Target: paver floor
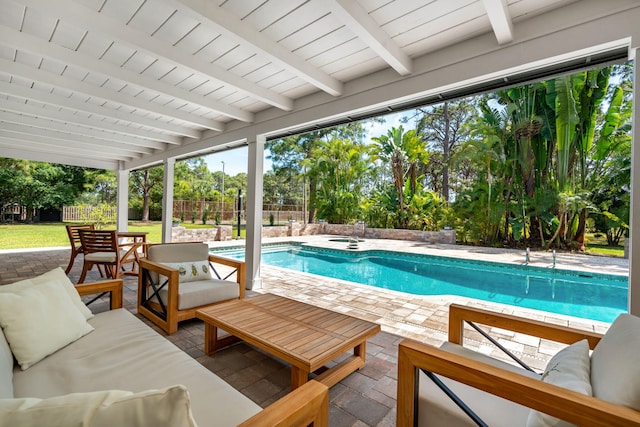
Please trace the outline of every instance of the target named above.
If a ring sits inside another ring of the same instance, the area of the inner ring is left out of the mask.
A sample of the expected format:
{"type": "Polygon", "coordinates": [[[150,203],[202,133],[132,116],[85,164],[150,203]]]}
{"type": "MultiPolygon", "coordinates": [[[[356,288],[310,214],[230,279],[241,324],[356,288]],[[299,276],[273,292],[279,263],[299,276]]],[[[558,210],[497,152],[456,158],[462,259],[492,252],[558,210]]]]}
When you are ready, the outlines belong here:
{"type": "MultiPolygon", "coordinates": [[[[421,297],[263,265],[261,269],[262,286],[250,292],[270,292],[379,323],[383,331],[367,343],[367,363],[363,369],[351,375],[330,390],[330,426],[391,426],[395,424],[395,410],[397,345],[405,337],[436,345],[445,341],[448,321],[448,305],[453,302],[472,305],[600,332],[605,332],[609,324],[458,297],[421,297]]],[[[289,366],[248,345],[240,343],[209,357],[203,353],[203,324],[198,319],[182,323],[177,333],[167,338],[208,368],[263,407],[289,392],[289,366]]],[[[423,243],[385,240],[366,240],[359,243],[359,250],[381,249],[517,263],[524,263],[524,251],[445,245],[428,245],[423,243]]],[[[0,251],[0,285],[37,275],[57,267],[67,267],[69,249],[54,248],[43,250],[0,251]]],[[[551,355],[559,349],[558,345],[503,331],[496,331],[498,340],[534,368],[542,369],[551,355]]],[[[557,254],[555,267],[622,274],[628,274],[628,260],[572,254],[557,254]]],[[[303,242],[319,246],[346,249],[346,243],[329,241],[336,236],[305,236],[278,240],[303,242]]],[[[137,285],[135,276],[125,279],[125,307],[135,313],[137,285]]],[[[496,357],[505,358],[482,340],[473,338],[466,341],[466,345],[496,357]]],[[[552,265],[552,253],[531,252],[529,264],[547,267],[552,265]]],[[[69,275],[72,281],[77,281],[81,270],[81,255],[69,275]]],[[[98,273],[91,270],[86,281],[100,280],[98,273]]],[[[236,246],[238,241],[211,243],[217,246],[236,246]]],[[[97,311],[107,309],[106,301],[91,309],[97,311]]],[[[141,318],[162,335],[166,334],[141,318]]],[[[265,242],[274,242],[278,239],[266,239],[265,242]]]]}

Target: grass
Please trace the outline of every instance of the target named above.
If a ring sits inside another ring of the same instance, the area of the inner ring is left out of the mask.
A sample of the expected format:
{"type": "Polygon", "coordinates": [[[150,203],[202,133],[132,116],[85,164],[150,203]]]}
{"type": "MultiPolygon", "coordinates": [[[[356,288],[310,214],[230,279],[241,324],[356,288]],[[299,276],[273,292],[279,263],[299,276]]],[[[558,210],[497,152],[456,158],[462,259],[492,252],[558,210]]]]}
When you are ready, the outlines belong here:
{"type": "MultiPolygon", "coordinates": [[[[11,249],[65,246],[69,245],[65,227],[65,223],[51,223],[23,224],[18,223],[14,224],[0,224],[0,249],[11,249]]],[[[587,253],[597,255],[624,257],[624,246],[620,245],[615,247],[607,246],[606,235],[589,233],[585,236],[587,253]]],[[[144,231],[148,233],[147,238],[148,242],[158,243],[162,241],[162,230],[160,222],[145,223],[131,221],[128,228],[129,231],[144,231]]],[[[190,224],[185,222],[180,224],[188,229],[201,228],[211,228],[215,225],[190,224]]],[[[241,237],[246,239],[246,227],[241,225],[241,237]]],[[[233,237],[237,236],[237,225],[233,224],[233,237]]],[[[113,229],[116,225],[107,225],[105,229],[113,229]]]]}
{"type": "MultiPolygon", "coordinates": [[[[14,224],[0,224],[0,250],[5,249],[39,248],[42,247],[65,247],[70,246],[65,227],[66,223],[48,223],[26,224],[16,223],[14,224]]],[[[160,222],[155,222],[145,223],[133,221],[129,223],[128,231],[142,231],[147,232],[147,242],[158,243],[162,241],[162,226],[160,222]]],[[[209,224],[205,226],[198,224],[184,223],[180,224],[186,228],[211,228],[215,226],[209,224]]],[[[246,232],[244,224],[241,229],[241,237],[246,238],[246,232]]],[[[106,229],[114,229],[116,225],[112,224],[104,227],[106,229]]],[[[237,232],[237,226],[234,224],[233,233],[234,237],[237,232]]]]}
{"type": "Polygon", "coordinates": [[[624,257],[624,243],[620,245],[616,246],[608,246],[607,243],[606,235],[599,233],[588,233],[585,235],[586,247],[586,252],[590,254],[598,255],[602,255],[616,257],[624,257]]]}

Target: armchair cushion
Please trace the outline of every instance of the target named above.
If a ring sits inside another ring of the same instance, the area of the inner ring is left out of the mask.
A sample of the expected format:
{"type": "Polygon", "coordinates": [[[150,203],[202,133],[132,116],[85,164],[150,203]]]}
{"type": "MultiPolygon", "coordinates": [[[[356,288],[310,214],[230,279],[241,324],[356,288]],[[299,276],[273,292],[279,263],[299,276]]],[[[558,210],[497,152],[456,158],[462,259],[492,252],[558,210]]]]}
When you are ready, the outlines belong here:
{"type": "MultiPolygon", "coordinates": [[[[215,279],[193,282],[179,286],[178,293],[178,309],[183,310],[226,300],[238,298],[239,294],[238,284],[234,282],[215,279]]],[[[168,294],[168,290],[164,287],[159,293],[160,297],[165,304],[167,302],[168,294]]]]}
{"type": "Polygon", "coordinates": [[[116,255],[112,252],[92,252],[94,253],[85,254],[85,257],[84,255],[86,261],[98,262],[102,262],[107,263],[116,261],[116,255]]]}
{"type": "Polygon", "coordinates": [[[0,400],[0,427],[11,426],[36,427],[53,424],[71,426],[90,425],[94,427],[126,426],[151,427],[195,427],[195,422],[191,413],[188,392],[183,386],[174,386],[159,390],[152,390],[136,393],[117,390],[67,394],[46,399],[30,398],[8,399],[0,400]]]}
{"type": "Polygon", "coordinates": [[[92,331],[93,327],[89,324],[84,316],[76,307],[62,284],[56,281],[52,281],[19,289],[14,292],[0,292],[0,323],[12,351],[22,369],[25,370],[45,357],[92,331]]]}
{"type": "MultiPolygon", "coordinates": [[[[525,425],[530,409],[523,406],[515,404],[507,400],[476,389],[456,381],[451,380],[443,376],[438,375],[439,379],[466,403],[489,425],[520,426],[525,425]]],[[[476,425],[422,372],[420,372],[419,389],[419,411],[420,415],[418,425],[422,427],[439,426],[444,425],[454,427],[471,427],[476,425]]],[[[444,342],[440,348],[445,351],[533,378],[540,378],[537,374],[525,370],[517,366],[450,342],[444,342]]]]}
{"type": "MultiPolygon", "coordinates": [[[[560,351],[550,359],[542,376],[543,381],[581,393],[590,396],[592,395],[592,389],[590,381],[590,369],[589,346],[587,339],[575,343],[560,351]]],[[[527,427],[568,427],[573,425],[569,423],[538,411],[531,411],[528,418],[527,427]]]]}
{"type": "Polygon", "coordinates": [[[627,314],[621,314],[613,323],[593,351],[591,358],[591,384],[593,388],[593,395],[597,398],[640,410],[640,368],[638,361],[640,353],[640,318],[627,314]]]}
{"type": "Polygon", "coordinates": [[[178,270],[179,274],[179,282],[182,283],[207,280],[212,278],[211,270],[208,259],[197,261],[173,262],[163,262],[164,265],[178,270]]]}

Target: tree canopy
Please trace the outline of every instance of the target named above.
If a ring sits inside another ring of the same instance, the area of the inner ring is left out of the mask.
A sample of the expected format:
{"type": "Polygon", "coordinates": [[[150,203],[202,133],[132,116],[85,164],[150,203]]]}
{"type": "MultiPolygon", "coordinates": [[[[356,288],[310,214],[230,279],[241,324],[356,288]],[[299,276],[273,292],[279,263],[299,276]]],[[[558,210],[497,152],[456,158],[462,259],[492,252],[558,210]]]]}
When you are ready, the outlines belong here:
{"type": "MultiPolygon", "coordinates": [[[[455,227],[459,241],[487,245],[529,246],[583,249],[587,230],[605,233],[610,244],[617,244],[628,231],[629,215],[632,98],[630,64],[618,64],[462,99],[445,102],[395,114],[395,118],[382,117],[268,141],[266,147],[274,168],[264,174],[264,204],[308,206],[308,221],[324,220],[341,223],[366,222],[369,226],[437,230],[445,226],[455,227]],[[382,126],[387,118],[394,121],[393,125],[382,126]]],[[[115,178],[112,172],[0,158],[0,203],[17,203],[32,209],[61,206],[80,200],[93,203],[114,202],[115,178]]],[[[217,218],[232,202],[239,189],[246,194],[247,174],[232,176],[209,170],[203,157],[176,162],[174,198],[192,202],[189,218],[217,218]]],[[[130,183],[130,206],[141,211],[143,219],[160,219],[162,198],[162,167],[132,172],[130,183]]]]}

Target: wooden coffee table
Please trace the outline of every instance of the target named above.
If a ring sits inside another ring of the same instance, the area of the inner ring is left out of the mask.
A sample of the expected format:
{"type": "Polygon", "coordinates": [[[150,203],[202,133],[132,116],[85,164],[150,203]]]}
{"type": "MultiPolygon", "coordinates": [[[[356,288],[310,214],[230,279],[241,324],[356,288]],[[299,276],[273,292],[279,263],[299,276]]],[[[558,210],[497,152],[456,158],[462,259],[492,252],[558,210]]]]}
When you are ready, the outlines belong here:
{"type": "Polygon", "coordinates": [[[240,339],[271,354],[291,364],[291,388],[295,389],[308,381],[310,372],[319,373],[315,379],[331,387],[356,370],[364,367],[366,354],[366,340],[380,332],[380,325],[275,295],[264,294],[258,296],[226,302],[196,311],[196,316],[205,322],[205,354],[210,355],[222,348],[240,339]],[[352,350],[354,354],[329,368],[324,367],[327,363],[352,350]],[[224,338],[218,338],[218,327],[232,335],[224,338]]]}

